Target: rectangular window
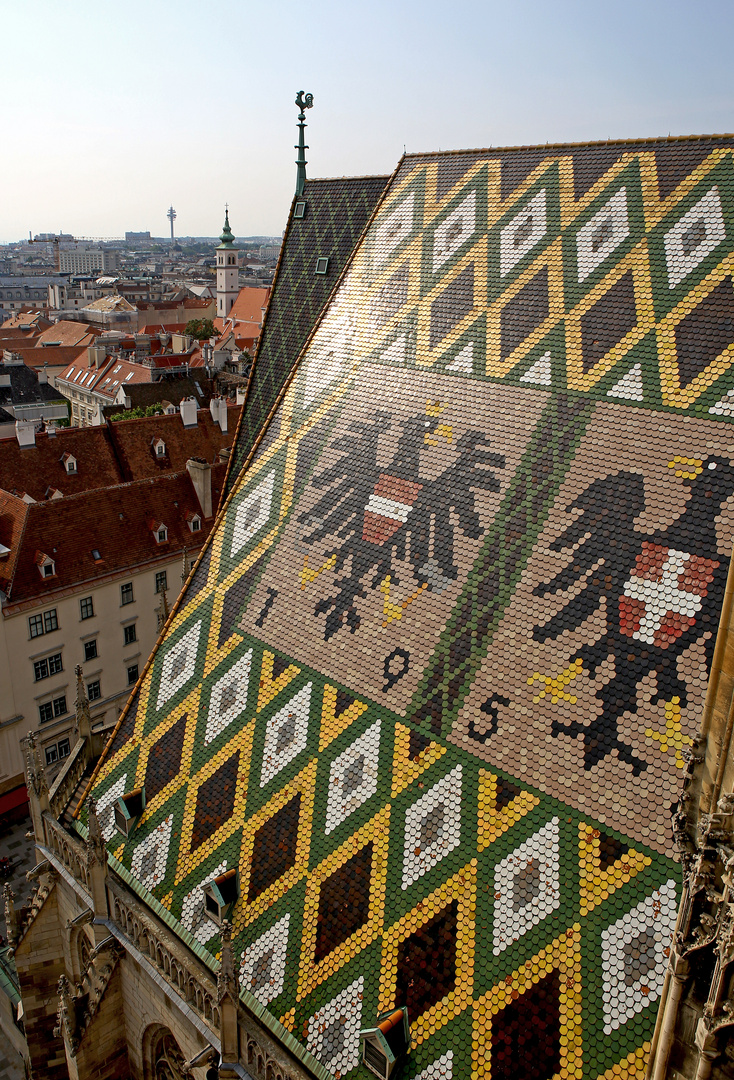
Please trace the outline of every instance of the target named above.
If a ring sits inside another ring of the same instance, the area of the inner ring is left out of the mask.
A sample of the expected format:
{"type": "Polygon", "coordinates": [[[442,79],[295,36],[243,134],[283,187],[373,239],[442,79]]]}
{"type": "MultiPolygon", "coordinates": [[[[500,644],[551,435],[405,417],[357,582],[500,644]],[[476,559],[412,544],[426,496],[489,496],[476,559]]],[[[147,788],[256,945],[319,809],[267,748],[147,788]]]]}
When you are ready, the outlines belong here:
{"type": "Polygon", "coordinates": [[[49,765],[55,763],[58,759],[58,754],[56,744],[50,746],[45,749],[45,754],[46,764],[49,765]]]}
{"type": "Polygon", "coordinates": [[[85,661],[88,661],[97,657],[97,641],[95,639],[90,641],[85,642],[84,645],[85,661]]]}
{"type": "Polygon", "coordinates": [[[60,760],[70,755],[70,739],[64,739],[59,741],[58,746],[58,754],[60,760]]]}
{"type": "Polygon", "coordinates": [[[134,664],[127,667],[127,673],[128,685],[131,685],[137,682],[138,676],[138,665],[134,664]]]}
{"type": "Polygon", "coordinates": [[[62,659],[61,653],[58,653],[34,662],[34,670],[35,682],[44,679],[63,670],[62,659]]]}
{"type": "Polygon", "coordinates": [[[133,589],[133,585],[131,581],[120,586],[121,598],[121,605],[126,605],[134,602],[133,589]]]}
{"type": "Polygon", "coordinates": [[[82,620],[93,617],[94,613],[93,604],[93,597],[87,597],[80,600],[80,614],[82,620]]]}
{"type": "Polygon", "coordinates": [[[54,716],[57,717],[64,715],[67,711],[67,707],[65,695],[63,695],[53,700],[53,706],[54,716]]]}
{"type": "Polygon", "coordinates": [[[167,589],[167,571],[162,571],[155,574],[155,591],[157,594],[167,589]]]}
{"type": "Polygon", "coordinates": [[[36,615],[29,617],[29,623],[30,637],[33,638],[52,631],[58,629],[57,613],[56,609],[51,609],[41,615],[36,615]]]}
{"type": "Polygon", "coordinates": [[[136,624],[131,624],[131,625],[124,627],[124,645],[131,644],[137,640],[136,635],[136,624]]]}
{"type": "Polygon", "coordinates": [[[87,694],[90,702],[101,698],[101,688],[99,679],[87,684],[87,694]]]}
{"type": "Polygon", "coordinates": [[[51,702],[45,702],[39,706],[39,712],[40,722],[43,723],[53,719],[53,707],[51,702]]]}

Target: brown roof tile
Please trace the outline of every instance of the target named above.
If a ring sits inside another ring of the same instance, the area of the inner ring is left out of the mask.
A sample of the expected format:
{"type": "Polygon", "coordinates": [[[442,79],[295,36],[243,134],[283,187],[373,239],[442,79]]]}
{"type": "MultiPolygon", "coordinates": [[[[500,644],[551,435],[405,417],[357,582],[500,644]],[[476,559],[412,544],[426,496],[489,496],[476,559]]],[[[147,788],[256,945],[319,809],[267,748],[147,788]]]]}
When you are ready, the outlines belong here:
{"type": "Polygon", "coordinates": [[[223,434],[208,410],[199,410],[197,427],[185,429],[179,414],[122,421],[112,424],[110,428],[111,434],[125,479],[157,476],[164,472],[182,472],[191,457],[199,457],[211,463],[217,460],[220,449],[231,446],[239,416],[240,406],[228,406],[228,432],[223,434]],[[165,442],[166,454],[158,459],[153,451],[153,442],[159,438],[165,442]]]}
{"type": "MultiPolygon", "coordinates": [[[[86,366],[86,346],[76,346],[50,347],[35,347],[15,348],[11,350],[19,355],[26,365],[35,369],[41,369],[46,363],[50,367],[63,367],[74,361],[82,361],[86,366]]],[[[0,348],[8,348],[4,342],[0,341],[0,348]]]]}
{"type": "Polygon", "coordinates": [[[28,505],[21,499],[0,490],[0,544],[10,549],[10,554],[5,558],[0,559],[0,589],[6,593],[9,583],[12,579],[21,545],[23,532],[27,515],[28,505]]]}
{"type": "Polygon", "coordinates": [[[25,492],[38,501],[44,500],[48,487],[58,488],[65,496],[92,489],[113,485],[122,481],[123,477],[107,428],[60,428],[54,437],[43,433],[36,434],[36,446],[20,448],[15,438],[0,441],[0,484],[5,491],[25,492]],[[67,473],[62,460],[65,454],[71,454],[77,461],[77,471],[71,474],[67,473]]]}
{"type": "MultiPolygon", "coordinates": [[[[185,545],[190,552],[198,549],[206,538],[214,519],[202,520],[200,531],[192,535],[186,516],[199,511],[199,504],[189,474],[184,472],[78,494],[64,499],[32,504],[25,508],[24,527],[20,500],[0,494],[0,530],[7,528],[11,542],[3,541],[11,550],[10,581],[4,586],[11,603],[22,603],[42,595],[50,600],[54,593],[116,574],[136,571],[141,567],[182,552],[185,545]],[[56,574],[50,578],[42,578],[35,560],[40,550],[55,561],[56,574]],[[163,545],[156,542],[149,521],[163,522],[168,529],[168,539],[163,545]],[[103,558],[96,561],[91,552],[97,549],[103,558]]],[[[225,465],[216,465],[213,471],[213,498],[215,505],[225,476],[225,465]]]]}
{"type": "Polygon", "coordinates": [[[70,320],[61,320],[42,332],[36,341],[39,345],[54,343],[61,346],[82,345],[90,344],[101,331],[86,324],[70,320]]]}

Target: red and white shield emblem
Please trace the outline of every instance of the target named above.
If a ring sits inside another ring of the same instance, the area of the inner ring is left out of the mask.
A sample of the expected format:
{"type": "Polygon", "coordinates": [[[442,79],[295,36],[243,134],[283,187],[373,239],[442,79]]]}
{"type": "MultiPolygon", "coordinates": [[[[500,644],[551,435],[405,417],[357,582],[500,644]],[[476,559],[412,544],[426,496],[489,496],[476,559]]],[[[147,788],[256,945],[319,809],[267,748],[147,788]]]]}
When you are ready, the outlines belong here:
{"type": "Polygon", "coordinates": [[[374,490],[365,509],[362,538],[371,543],[381,546],[388,541],[407,519],[423,486],[398,477],[383,473],[375,485],[374,490]]]}
{"type": "Polygon", "coordinates": [[[641,551],[619,601],[620,627],[623,634],[636,640],[665,649],[693,625],[719,562],[660,545],[643,542],[641,551]]]}

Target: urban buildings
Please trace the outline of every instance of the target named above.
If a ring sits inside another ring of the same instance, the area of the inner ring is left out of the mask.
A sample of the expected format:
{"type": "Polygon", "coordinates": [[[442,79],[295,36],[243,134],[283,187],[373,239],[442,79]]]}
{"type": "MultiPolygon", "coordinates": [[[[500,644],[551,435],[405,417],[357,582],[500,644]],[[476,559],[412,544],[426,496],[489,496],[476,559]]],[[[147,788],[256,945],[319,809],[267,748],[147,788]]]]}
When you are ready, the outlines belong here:
{"type": "Polygon", "coordinates": [[[75,669],[79,666],[94,730],[110,730],[158,635],[161,617],[179,593],[183,576],[209,533],[226,468],[226,449],[232,442],[226,416],[239,410],[216,397],[210,409],[199,411],[193,397],[169,415],[113,423],[103,428],[51,430],[36,434],[33,424],[19,425],[17,439],[0,442],[0,813],[26,800],[21,742],[31,730],[37,732],[39,751],[52,779],[74,742],[75,669]]]}
{"type": "Polygon", "coordinates": [[[59,255],[59,272],[77,275],[95,273],[107,273],[117,270],[119,265],[119,256],[117,252],[105,248],[85,247],[72,250],[60,250],[59,255]]]}

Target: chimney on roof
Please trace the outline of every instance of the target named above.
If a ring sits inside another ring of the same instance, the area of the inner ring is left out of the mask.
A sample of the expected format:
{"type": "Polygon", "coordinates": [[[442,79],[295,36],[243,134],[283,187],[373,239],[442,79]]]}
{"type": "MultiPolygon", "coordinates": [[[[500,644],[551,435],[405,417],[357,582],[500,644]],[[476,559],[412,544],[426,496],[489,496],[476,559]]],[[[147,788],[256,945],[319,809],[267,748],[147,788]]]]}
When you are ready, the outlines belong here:
{"type": "Polygon", "coordinates": [[[210,400],[210,411],[212,419],[215,423],[218,422],[219,416],[219,396],[214,394],[213,394],[210,400]]]}
{"type": "Polygon", "coordinates": [[[35,438],[36,430],[35,421],[29,420],[28,421],[16,420],[15,428],[16,430],[16,436],[18,443],[21,448],[26,447],[35,446],[35,438]]]}
{"type": "Polygon", "coordinates": [[[103,346],[91,345],[87,347],[88,357],[88,366],[97,368],[98,369],[103,365],[107,354],[107,349],[103,346]]]}
{"type": "Polygon", "coordinates": [[[188,397],[182,399],[179,406],[183,424],[186,429],[197,425],[197,403],[194,397],[188,397]]]}
{"type": "Polygon", "coordinates": [[[186,466],[192,481],[204,518],[210,518],[212,514],[212,486],[211,481],[212,465],[200,458],[190,458],[186,466]]]}
{"type": "Polygon", "coordinates": [[[240,405],[244,403],[246,394],[246,386],[238,386],[236,390],[236,404],[240,405]]]}
{"type": "Polygon", "coordinates": [[[228,404],[226,396],[220,396],[219,401],[219,412],[218,421],[222,433],[227,433],[228,427],[228,404]]]}
{"type": "Polygon", "coordinates": [[[38,384],[48,384],[48,367],[47,363],[44,363],[43,368],[39,371],[38,376],[38,384]]]}

